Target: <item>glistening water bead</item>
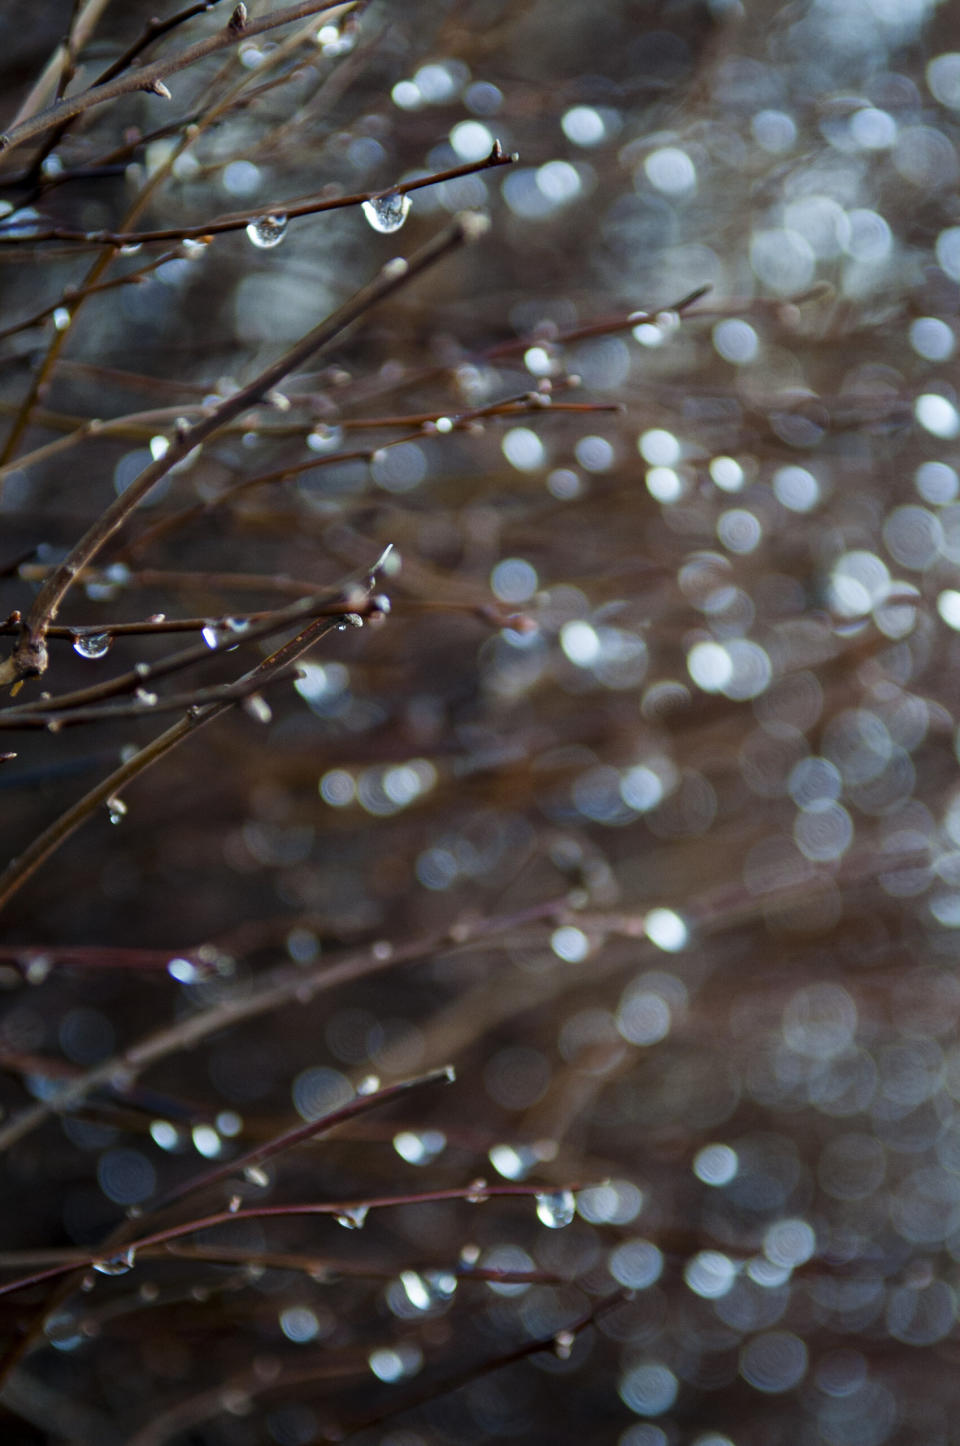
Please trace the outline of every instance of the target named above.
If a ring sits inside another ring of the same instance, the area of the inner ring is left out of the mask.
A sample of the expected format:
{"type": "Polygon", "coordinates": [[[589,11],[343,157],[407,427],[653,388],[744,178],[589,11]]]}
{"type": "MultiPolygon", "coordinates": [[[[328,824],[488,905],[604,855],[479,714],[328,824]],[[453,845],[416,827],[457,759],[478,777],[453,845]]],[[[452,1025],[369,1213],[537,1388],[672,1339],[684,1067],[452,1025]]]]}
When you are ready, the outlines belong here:
{"type": "Polygon", "coordinates": [[[392,192],[385,195],[372,198],[362,203],[363,214],[371,227],[376,231],[385,234],[396,232],[403,226],[411,208],[411,200],[410,195],[392,192]]]}
{"type": "Polygon", "coordinates": [[[335,1216],[336,1222],[344,1228],[351,1230],[358,1230],[363,1228],[368,1213],[369,1207],[365,1205],[349,1206],[335,1216]]]}
{"type": "Polygon", "coordinates": [[[73,650],[82,657],[90,659],[97,659],[106,655],[112,645],[112,637],[108,632],[98,634],[76,634],[73,639],[73,650]]]}
{"type": "Polygon", "coordinates": [[[251,243],[259,249],[270,249],[280,244],[283,239],[287,229],[288,221],[286,216],[282,214],[271,214],[253,219],[246,227],[246,234],[251,243]]]}
{"type": "Polygon", "coordinates": [[[100,1274],[114,1276],[125,1274],[131,1270],[135,1261],[135,1249],[131,1247],[122,1253],[93,1263],[93,1269],[100,1274]]]}
{"type": "Polygon", "coordinates": [[[573,1192],[569,1190],[559,1190],[546,1193],[537,1193],[535,1197],[537,1215],[541,1223],[552,1229],[562,1228],[570,1224],[575,1217],[576,1203],[573,1192]]]}

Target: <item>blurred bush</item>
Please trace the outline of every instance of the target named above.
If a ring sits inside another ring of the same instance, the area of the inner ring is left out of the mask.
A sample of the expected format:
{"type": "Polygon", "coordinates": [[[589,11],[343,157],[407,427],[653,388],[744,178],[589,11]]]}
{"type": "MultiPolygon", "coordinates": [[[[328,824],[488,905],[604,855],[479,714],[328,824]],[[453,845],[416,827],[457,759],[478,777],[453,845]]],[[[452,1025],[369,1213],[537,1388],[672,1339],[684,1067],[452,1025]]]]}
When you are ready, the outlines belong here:
{"type": "Polygon", "coordinates": [[[0,959],[4,1255],[5,1427],[9,1441],[425,1446],[499,1439],[651,1446],[931,1446],[952,1441],[960,1208],[958,647],[960,531],[956,349],[960,47],[952,6],[875,0],[556,5],[451,0],[337,8],[254,34],[274,6],[192,5],[170,29],[150,30],[152,7],[51,4],[6,28],[6,127],[89,85],[142,40],[121,76],[158,62],[172,96],[129,90],[0,154],[2,613],[27,612],[52,568],[136,477],[398,255],[414,255],[462,211],[489,211],[490,231],[363,313],[351,329],[168,470],[77,579],[48,635],[50,666],[0,709],[4,835],[14,859],[166,726],[263,658],[262,617],[299,599],[330,599],[331,626],[289,680],[229,709],[88,815],[35,872],[11,863],[0,959]],[[78,690],[130,673],[92,721],[71,727],[78,690]],[[214,35],[225,42],[182,70],[175,57],[214,35]],[[189,670],[161,671],[173,650],[198,646],[189,670]]]}

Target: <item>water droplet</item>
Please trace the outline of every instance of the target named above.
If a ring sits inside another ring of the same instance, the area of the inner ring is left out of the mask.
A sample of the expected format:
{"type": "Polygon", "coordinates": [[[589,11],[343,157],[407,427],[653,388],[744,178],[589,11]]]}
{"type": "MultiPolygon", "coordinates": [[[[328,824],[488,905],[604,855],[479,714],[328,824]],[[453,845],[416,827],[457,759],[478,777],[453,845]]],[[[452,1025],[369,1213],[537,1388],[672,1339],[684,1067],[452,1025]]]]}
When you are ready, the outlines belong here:
{"type": "Polygon", "coordinates": [[[411,207],[410,195],[397,192],[391,192],[384,195],[372,198],[362,203],[362,210],[367,221],[375,231],[386,234],[396,232],[403,226],[411,207]]]}
{"type": "Polygon", "coordinates": [[[323,454],[334,451],[343,445],[343,432],[341,427],[324,424],[317,424],[311,432],[307,434],[306,445],[312,451],[323,454]]]}
{"type": "Polygon", "coordinates": [[[275,213],[253,219],[246,227],[246,234],[251,243],[259,249],[270,249],[280,244],[284,237],[287,227],[287,217],[280,213],[275,213]]]}
{"type": "Polygon", "coordinates": [[[71,320],[71,314],[68,308],[63,306],[58,306],[53,313],[53,325],[57,331],[64,331],[69,327],[71,320]]]}
{"type": "Polygon", "coordinates": [[[158,701],[158,694],[143,688],[137,688],[134,695],[137,701],[145,706],[150,707],[155,706],[158,701]]]}
{"type": "Polygon", "coordinates": [[[338,1224],[349,1230],[358,1230],[363,1228],[368,1213],[369,1207],[365,1205],[358,1205],[346,1209],[335,1217],[338,1224]]]}
{"type": "Polygon", "coordinates": [[[378,1076],[371,1074],[360,1080],[356,1087],[356,1092],[358,1096],[372,1095],[378,1091],[381,1086],[381,1082],[378,1076]]]}
{"type": "Polygon", "coordinates": [[[487,1192],[488,1183],[484,1178],[479,1178],[469,1183],[470,1184],[466,1198],[469,1203],[476,1204],[486,1203],[490,1198],[487,1192]]]}
{"type": "Polygon", "coordinates": [[[229,1213],[234,1214],[238,1212],[241,1207],[242,1201],[240,1195],[235,1194],[230,1197],[227,1208],[229,1213]]]}
{"type": "Polygon", "coordinates": [[[270,1177],[267,1171],[258,1165],[249,1165],[243,1169],[243,1178],[248,1182],[259,1187],[264,1188],[270,1184],[270,1177]]]}
{"type": "Polygon", "coordinates": [[[403,1131],[397,1134],[393,1140],[394,1150],[408,1163],[419,1166],[427,1165],[440,1155],[446,1147],[446,1136],[440,1130],[428,1130],[420,1132],[403,1131]]]}
{"type": "Polygon", "coordinates": [[[458,1267],[464,1271],[474,1269],[479,1260],[482,1252],[480,1247],[472,1242],[464,1245],[461,1249],[458,1260],[458,1267]]]}
{"type": "Polygon", "coordinates": [[[553,1346],[555,1356],[561,1360],[568,1360],[571,1354],[575,1340],[574,1331],[562,1330],[554,1338],[553,1346]]]}
{"type": "Polygon", "coordinates": [[[576,1206],[574,1194],[569,1190],[560,1190],[547,1193],[539,1193],[535,1196],[537,1215],[541,1222],[549,1228],[558,1229],[569,1225],[574,1218],[576,1206]]]}
{"type": "Polygon", "coordinates": [[[90,659],[96,659],[104,656],[110,649],[113,639],[109,633],[79,633],[74,635],[73,642],[74,651],[82,657],[90,659]]]}
{"type": "Polygon", "coordinates": [[[213,623],[207,623],[201,631],[201,636],[207,647],[214,650],[218,648],[220,641],[220,636],[219,631],[213,623]]]}
{"type": "Polygon", "coordinates": [[[127,806],[123,800],[117,797],[110,797],[106,802],[110,824],[119,825],[128,812],[127,806]]]}
{"type": "Polygon", "coordinates": [[[431,1270],[421,1273],[411,1270],[404,1270],[399,1277],[405,1294],[414,1309],[425,1312],[445,1304],[451,1300],[457,1289],[457,1278],[451,1271],[431,1270]]]}
{"type": "Polygon", "coordinates": [[[135,1251],[131,1246],[125,1252],[101,1261],[94,1262],[93,1269],[98,1273],[111,1276],[116,1276],[125,1274],[133,1267],[135,1259],[135,1251]]]}

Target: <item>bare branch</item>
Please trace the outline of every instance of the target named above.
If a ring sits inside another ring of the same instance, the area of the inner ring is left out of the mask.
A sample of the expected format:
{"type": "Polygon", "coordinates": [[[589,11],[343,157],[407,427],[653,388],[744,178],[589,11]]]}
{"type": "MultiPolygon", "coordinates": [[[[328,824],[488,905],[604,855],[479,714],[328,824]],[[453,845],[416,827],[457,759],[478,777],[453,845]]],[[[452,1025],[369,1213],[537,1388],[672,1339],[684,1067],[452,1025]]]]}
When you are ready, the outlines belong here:
{"type": "Polygon", "coordinates": [[[0,1126],[0,1151],[11,1147],[55,1114],[74,1109],[99,1087],[117,1087],[117,1080],[132,1082],[138,1074],[165,1057],[193,1047],[214,1033],[248,1019],[256,1018],[293,1001],[306,1005],[314,996],[344,984],[452,949],[475,945],[533,924],[550,924],[571,914],[565,893],[512,913],[461,920],[403,942],[391,943],[379,940],[332,960],[328,957],[312,966],[283,966],[271,971],[253,991],[239,995],[149,1034],[121,1054],[92,1067],[48,1097],[33,1104],[0,1126]]]}
{"type": "Polygon", "coordinates": [[[47,664],[45,633],[72,583],[152,488],[184,457],[228,422],[242,415],[285,377],[326,346],[369,309],[401,289],[451,251],[484,233],[486,220],[472,213],[463,213],[409,260],[397,258],[385,264],[378,276],[250,382],[174,438],[165,456],[151,463],[104,511],[42,588],[25,623],[24,630],[13,656],[0,669],[0,684],[45,672],[47,664]]]}
{"type": "Polygon", "coordinates": [[[67,98],[16,124],[0,136],[0,152],[7,152],[51,128],[121,96],[138,91],[238,42],[241,37],[247,38],[333,10],[348,9],[340,0],[305,0],[251,21],[240,34],[228,26],[178,53],[67,98]]]}
{"type": "Polygon", "coordinates": [[[86,230],[57,226],[6,235],[0,226],[0,245],[34,245],[45,241],[78,242],[119,247],[172,241],[207,240],[213,236],[242,230],[259,218],[282,215],[287,221],[329,211],[359,206],[385,195],[402,195],[497,167],[514,164],[518,158],[515,152],[507,155],[496,141],[489,155],[478,161],[470,162],[422,177],[398,183],[391,187],[339,196],[290,203],[279,201],[239,214],[235,213],[192,225],[140,231],[86,230]]]}

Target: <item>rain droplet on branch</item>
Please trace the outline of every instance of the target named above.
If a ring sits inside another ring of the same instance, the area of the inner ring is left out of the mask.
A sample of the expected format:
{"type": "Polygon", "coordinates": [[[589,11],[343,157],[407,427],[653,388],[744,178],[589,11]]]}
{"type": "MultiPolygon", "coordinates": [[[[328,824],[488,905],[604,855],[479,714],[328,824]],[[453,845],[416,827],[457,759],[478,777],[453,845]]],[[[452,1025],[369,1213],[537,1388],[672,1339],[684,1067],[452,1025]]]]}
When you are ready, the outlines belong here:
{"type": "Polygon", "coordinates": [[[561,1190],[552,1192],[536,1194],[536,1212],[541,1222],[549,1228],[558,1229],[570,1224],[574,1218],[576,1205],[573,1192],[569,1190],[561,1190]]]}
{"type": "Polygon", "coordinates": [[[344,1210],[335,1217],[338,1224],[347,1229],[358,1230],[363,1228],[369,1209],[366,1205],[358,1205],[344,1210]]]}
{"type": "Polygon", "coordinates": [[[406,193],[392,192],[384,195],[372,198],[362,203],[362,210],[370,226],[379,233],[388,234],[398,231],[404,224],[411,208],[411,197],[406,193]]]}
{"type": "Polygon", "coordinates": [[[287,217],[282,214],[270,214],[253,219],[246,227],[246,234],[250,242],[259,249],[270,249],[280,244],[284,237],[288,224],[287,217]]]}
{"type": "Polygon", "coordinates": [[[134,1265],[135,1257],[135,1250],[131,1247],[124,1252],[110,1258],[94,1262],[93,1269],[100,1274],[114,1276],[126,1274],[134,1265]]]}
{"type": "Polygon", "coordinates": [[[108,632],[98,634],[76,634],[73,639],[74,651],[82,657],[90,659],[96,659],[104,656],[109,650],[112,644],[112,637],[108,632]]]}

